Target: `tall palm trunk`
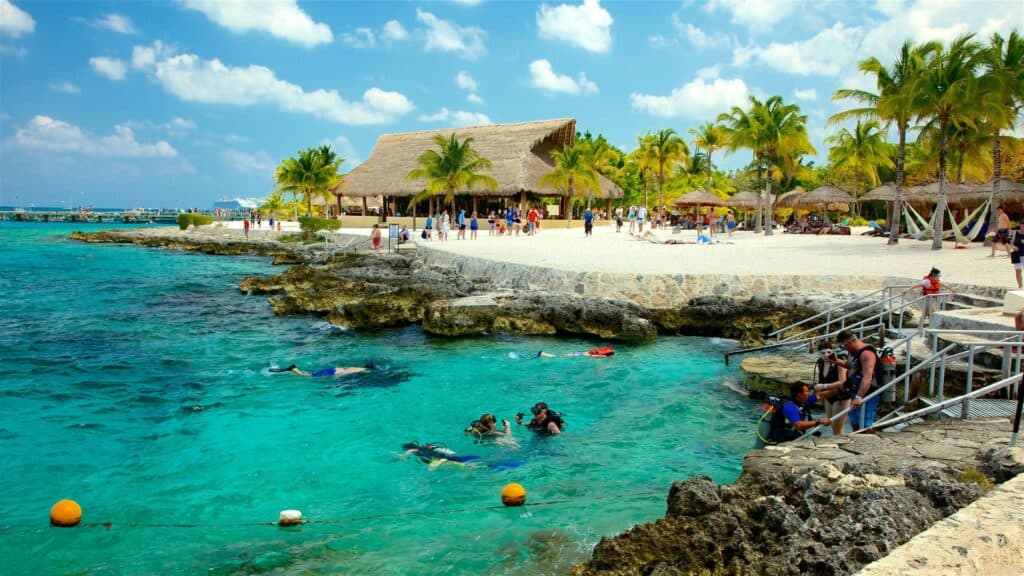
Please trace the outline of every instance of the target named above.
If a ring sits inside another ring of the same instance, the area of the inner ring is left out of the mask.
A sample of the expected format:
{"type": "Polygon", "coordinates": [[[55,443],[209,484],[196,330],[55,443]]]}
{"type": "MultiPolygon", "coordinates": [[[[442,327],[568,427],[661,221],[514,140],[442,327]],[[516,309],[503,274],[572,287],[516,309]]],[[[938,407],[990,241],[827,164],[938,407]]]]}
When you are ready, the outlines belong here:
{"type": "MultiPolygon", "coordinates": [[[[664,163],[659,163],[659,202],[657,208],[660,214],[661,207],[664,205],[663,200],[663,195],[664,177],[663,173],[664,169],[664,163]]],[[[656,219],[650,218],[652,222],[658,222],[660,218],[656,219]]]]}
{"type": "Polygon", "coordinates": [[[958,153],[956,183],[961,184],[963,183],[963,169],[964,159],[966,148],[966,143],[962,138],[957,147],[958,153]]]}
{"type": "Polygon", "coordinates": [[[902,215],[902,189],[904,177],[905,147],[906,149],[906,127],[905,123],[900,123],[898,127],[898,135],[899,139],[896,172],[896,187],[892,220],[890,223],[890,233],[887,245],[893,245],[898,244],[898,240],[900,227],[900,219],[902,215]]]}
{"type": "Polygon", "coordinates": [[[712,185],[712,175],[711,154],[711,150],[709,147],[707,152],[708,168],[708,183],[707,190],[710,194],[712,185]]]}
{"type": "MultiPolygon", "coordinates": [[[[853,189],[852,187],[853,197],[856,199],[858,195],[859,177],[858,179],[859,174],[855,170],[853,177],[853,189]]],[[[859,215],[859,203],[855,203],[852,207],[853,216],[858,217],[859,215]]],[[[827,210],[827,204],[826,206],[826,212],[827,210]]]]}
{"type": "Polygon", "coordinates": [[[989,231],[996,231],[998,224],[998,217],[997,210],[1000,204],[1000,191],[1001,185],[1000,181],[1001,175],[1001,146],[999,136],[999,130],[995,129],[993,136],[992,149],[994,183],[993,184],[992,201],[990,205],[990,210],[988,228],[989,231]]]}
{"type": "MultiPolygon", "coordinates": [[[[648,186],[647,177],[644,175],[642,175],[643,186],[644,196],[644,206],[646,210],[648,206],[648,186]]],[[[571,205],[570,208],[571,211],[571,205]]]]}
{"type": "Polygon", "coordinates": [[[773,178],[773,173],[770,167],[768,168],[766,177],[765,198],[765,236],[773,236],[773,218],[772,195],[771,197],[773,178]]]}
{"type": "Polygon", "coordinates": [[[757,207],[756,211],[754,233],[762,233],[762,195],[761,191],[762,175],[762,166],[760,157],[754,156],[757,163],[757,207]]]}
{"type": "Polygon", "coordinates": [[[941,250],[943,239],[942,234],[944,226],[944,219],[946,206],[947,160],[948,143],[947,126],[947,122],[941,122],[940,125],[942,134],[941,139],[939,162],[939,195],[937,199],[936,210],[939,212],[936,214],[933,235],[932,250],[941,250]]]}

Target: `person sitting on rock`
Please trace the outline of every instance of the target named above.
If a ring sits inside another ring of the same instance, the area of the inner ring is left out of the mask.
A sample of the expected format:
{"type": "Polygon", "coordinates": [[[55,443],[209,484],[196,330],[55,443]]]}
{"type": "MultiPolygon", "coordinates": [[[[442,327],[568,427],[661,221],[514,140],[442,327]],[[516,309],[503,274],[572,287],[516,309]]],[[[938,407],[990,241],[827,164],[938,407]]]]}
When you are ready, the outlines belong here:
{"type": "Polygon", "coordinates": [[[374,361],[368,361],[361,367],[330,367],[315,371],[311,373],[301,370],[294,364],[284,368],[270,368],[269,371],[273,373],[278,373],[289,372],[298,375],[308,377],[336,377],[365,372],[376,368],[374,361]]]}
{"type": "Polygon", "coordinates": [[[813,419],[811,415],[811,409],[817,400],[817,396],[810,392],[809,386],[800,380],[790,385],[790,399],[783,404],[782,410],[773,414],[771,435],[775,441],[782,442],[794,440],[800,437],[808,430],[820,425],[828,425],[832,422],[830,418],[813,419]]]}
{"type": "MultiPolygon", "coordinates": [[[[557,412],[550,410],[545,402],[539,402],[530,408],[534,418],[524,425],[532,431],[539,435],[558,435],[562,433],[565,423],[561,416],[557,412]]],[[[517,413],[516,418],[516,423],[523,426],[524,413],[517,413]]]]}

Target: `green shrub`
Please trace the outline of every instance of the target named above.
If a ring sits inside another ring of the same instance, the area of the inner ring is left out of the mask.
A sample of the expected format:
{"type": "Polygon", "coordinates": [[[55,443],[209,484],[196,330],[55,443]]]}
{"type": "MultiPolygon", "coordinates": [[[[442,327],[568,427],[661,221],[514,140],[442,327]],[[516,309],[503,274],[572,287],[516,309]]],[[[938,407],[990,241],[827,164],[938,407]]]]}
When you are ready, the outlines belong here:
{"type": "Polygon", "coordinates": [[[985,474],[976,468],[972,467],[964,470],[960,475],[960,481],[963,483],[974,483],[981,487],[984,492],[987,492],[993,488],[992,482],[987,478],[985,474]]]}
{"type": "Polygon", "coordinates": [[[335,231],[342,227],[342,223],[340,220],[314,217],[311,216],[299,217],[299,222],[303,240],[309,241],[317,238],[317,232],[324,230],[335,231]]]}
{"type": "Polygon", "coordinates": [[[199,226],[212,224],[214,220],[213,216],[191,213],[180,213],[177,218],[177,222],[181,230],[186,230],[191,225],[199,226]]]}
{"type": "Polygon", "coordinates": [[[867,226],[868,222],[865,218],[858,216],[853,218],[850,222],[849,226],[867,226]]]}
{"type": "Polygon", "coordinates": [[[288,233],[290,234],[283,234],[277,237],[278,242],[291,243],[300,243],[303,239],[302,235],[298,234],[288,233]]]}

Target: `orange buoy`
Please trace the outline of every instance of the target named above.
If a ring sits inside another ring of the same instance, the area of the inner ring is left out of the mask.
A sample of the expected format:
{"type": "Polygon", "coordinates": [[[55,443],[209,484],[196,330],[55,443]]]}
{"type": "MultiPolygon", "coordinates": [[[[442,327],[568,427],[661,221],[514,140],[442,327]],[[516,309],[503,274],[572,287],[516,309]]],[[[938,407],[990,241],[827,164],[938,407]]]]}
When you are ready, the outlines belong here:
{"type": "Polygon", "coordinates": [[[50,521],[51,525],[61,527],[73,527],[80,523],[82,516],[82,510],[78,503],[72,500],[65,499],[59,501],[51,508],[50,515],[50,521]]]}
{"type": "Polygon", "coordinates": [[[524,504],[526,500],[526,492],[524,487],[517,483],[510,483],[505,486],[501,493],[501,501],[507,506],[520,506],[524,504]]]}

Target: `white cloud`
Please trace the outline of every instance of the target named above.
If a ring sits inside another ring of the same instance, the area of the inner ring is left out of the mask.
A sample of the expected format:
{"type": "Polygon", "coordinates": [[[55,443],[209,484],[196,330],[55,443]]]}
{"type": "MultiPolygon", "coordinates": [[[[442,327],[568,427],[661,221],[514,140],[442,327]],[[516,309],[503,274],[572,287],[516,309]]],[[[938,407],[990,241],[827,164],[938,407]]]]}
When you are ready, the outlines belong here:
{"type": "MultiPolygon", "coordinates": [[[[184,101],[242,106],[269,104],[285,111],[310,114],[316,117],[343,124],[362,125],[388,122],[413,110],[414,106],[403,94],[374,87],[366,89],[360,101],[347,101],[335,90],[318,89],[307,92],[300,86],[278,79],[273,70],[262,66],[235,67],[225,65],[217,59],[204,60],[192,53],[158,58],[150,63],[148,57],[138,59],[164,89],[184,101]]],[[[136,47],[134,54],[149,54],[151,49],[136,47]]]]}
{"type": "Polygon", "coordinates": [[[455,52],[464,58],[474,60],[487,53],[484,43],[485,32],[479,27],[460,27],[448,21],[440,19],[431,13],[416,9],[417,19],[427,26],[425,49],[429,51],[455,52]]]}
{"type": "Polygon", "coordinates": [[[354,34],[344,33],[341,36],[342,40],[346,43],[356,48],[373,48],[376,44],[376,38],[374,32],[369,28],[361,27],[356,29],[354,34]]]}
{"type": "Polygon", "coordinates": [[[162,128],[167,131],[169,135],[179,137],[183,136],[197,128],[197,125],[193,121],[179,117],[175,117],[163,124],[162,128]]]}
{"type": "Polygon", "coordinates": [[[698,70],[695,75],[696,78],[708,80],[713,80],[720,77],[721,67],[718,63],[711,66],[705,67],[698,70]]]}
{"type": "Polygon", "coordinates": [[[50,82],[48,86],[51,91],[72,94],[80,94],[80,87],[70,82],[67,81],[63,82],[50,82]]]}
{"type": "Polygon", "coordinates": [[[236,172],[245,173],[264,173],[271,176],[275,172],[276,165],[267,153],[261,150],[251,154],[235,149],[227,149],[222,152],[222,157],[226,164],[236,172]]]}
{"type": "Polygon", "coordinates": [[[436,113],[431,115],[420,115],[419,120],[423,122],[444,123],[454,126],[465,126],[484,125],[492,123],[491,119],[485,114],[477,112],[458,111],[451,111],[447,108],[443,107],[436,113]]]}
{"type": "Polygon", "coordinates": [[[721,9],[731,13],[731,23],[745,26],[753,33],[763,32],[772,34],[774,25],[783,21],[796,11],[800,6],[800,0],[710,0],[705,7],[706,11],[713,12],[721,9]]]}
{"type": "Polygon", "coordinates": [[[102,28],[111,30],[122,34],[131,35],[138,34],[138,31],[130,19],[126,16],[114,13],[110,13],[101,18],[94,20],[93,25],[102,28]]]}
{"type": "Polygon", "coordinates": [[[234,32],[239,33],[255,30],[267,32],[276,37],[308,47],[333,42],[333,34],[326,24],[314,22],[311,17],[298,7],[296,0],[277,0],[273,2],[238,0],[181,0],[185,8],[201,12],[211,21],[234,32]]]}
{"type": "Polygon", "coordinates": [[[477,92],[478,86],[476,82],[468,72],[460,71],[456,77],[456,83],[459,88],[473,92],[477,92]]]}
{"type": "Polygon", "coordinates": [[[467,101],[472,104],[481,105],[485,104],[485,102],[480,96],[475,93],[471,93],[467,95],[467,101]]]}
{"type": "Polygon", "coordinates": [[[672,45],[674,42],[668,39],[662,34],[654,34],[656,35],[649,36],[648,39],[649,44],[654,47],[666,47],[672,45]]]}
{"type": "Polygon", "coordinates": [[[838,76],[844,71],[849,69],[860,55],[860,42],[863,32],[860,27],[846,27],[840,21],[831,27],[823,30],[806,40],[789,43],[772,42],[767,47],[749,46],[737,46],[733,52],[733,65],[743,66],[753,63],[759,63],[786,73],[806,76],[814,74],[830,76],[838,76]]]}
{"type": "Polygon", "coordinates": [[[402,25],[401,23],[396,20],[390,20],[384,24],[381,34],[382,38],[386,41],[398,41],[406,39],[408,37],[408,33],[402,25]]]}
{"type": "Polygon", "coordinates": [[[571,94],[590,94],[598,92],[598,86],[587,78],[581,71],[577,79],[554,72],[550,62],[545,59],[532,61],[529,66],[532,85],[547,91],[571,94]]]}
{"type": "Polygon", "coordinates": [[[133,47],[132,56],[132,66],[137,69],[145,69],[154,65],[157,60],[165,59],[173,55],[176,50],[158,40],[150,46],[137,45],[133,47]]]}
{"type": "Polygon", "coordinates": [[[105,57],[94,57],[89,59],[90,66],[99,74],[111,80],[119,81],[125,78],[127,69],[126,63],[120,59],[105,57]]]}
{"type": "Polygon", "coordinates": [[[325,140],[321,144],[328,144],[345,160],[341,165],[343,169],[351,169],[363,162],[362,161],[355,147],[347,137],[341,135],[332,140],[325,140]]]}
{"type": "Polygon", "coordinates": [[[812,89],[794,89],[794,97],[800,100],[805,100],[812,101],[817,99],[817,94],[816,89],[810,88],[812,89]]]}
{"type": "Polygon", "coordinates": [[[564,4],[553,7],[542,4],[536,16],[539,37],[547,39],[559,40],[592,52],[606,53],[611,47],[612,43],[611,27],[613,19],[609,12],[600,5],[600,0],[585,0],[579,5],[570,5],[564,4]]]}
{"type": "Polygon", "coordinates": [[[0,0],[0,33],[8,35],[14,38],[18,38],[21,34],[34,32],[35,26],[35,22],[31,15],[13,4],[10,0],[0,0]]]}
{"type": "Polygon", "coordinates": [[[722,46],[728,46],[729,40],[725,35],[721,34],[710,35],[691,23],[682,21],[677,14],[672,14],[672,24],[679,34],[684,37],[694,46],[701,49],[712,48],[722,46]]]}
{"type": "Polygon", "coordinates": [[[175,157],[178,153],[171,145],[164,141],[148,144],[141,144],[136,140],[132,129],[124,125],[115,125],[113,134],[101,137],[90,136],[78,127],[71,124],[42,115],[37,115],[24,127],[17,130],[13,142],[20,147],[31,149],[68,152],[100,157],[128,157],[132,158],[175,157]]]}
{"type": "Polygon", "coordinates": [[[749,91],[743,80],[738,78],[730,80],[723,79],[711,74],[713,67],[702,70],[703,76],[699,75],[685,85],[675,89],[667,96],[638,93],[632,93],[630,97],[633,108],[660,117],[705,120],[716,117],[718,113],[728,109],[732,106],[743,106],[746,102],[749,91]]]}

